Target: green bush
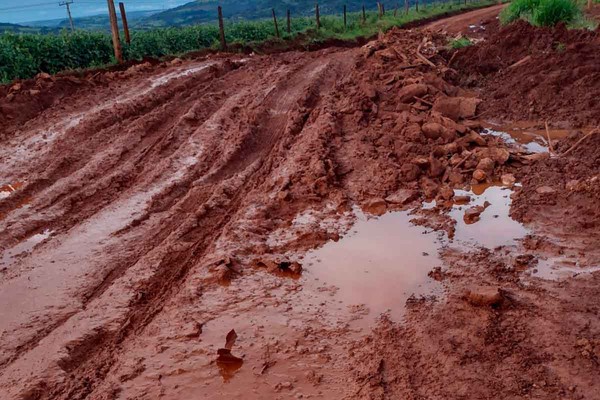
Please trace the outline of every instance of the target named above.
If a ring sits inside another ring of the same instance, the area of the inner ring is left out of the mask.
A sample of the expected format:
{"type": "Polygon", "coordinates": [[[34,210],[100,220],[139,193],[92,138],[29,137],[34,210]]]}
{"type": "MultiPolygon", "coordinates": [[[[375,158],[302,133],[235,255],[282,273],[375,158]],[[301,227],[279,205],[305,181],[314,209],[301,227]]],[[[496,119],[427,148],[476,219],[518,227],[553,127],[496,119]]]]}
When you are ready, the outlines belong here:
{"type": "Polygon", "coordinates": [[[531,21],[535,26],[553,26],[560,22],[563,22],[569,24],[579,17],[581,10],[575,2],[571,0],[542,0],[538,7],[534,9],[531,21]]]}
{"type": "Polygon", "coordinates": [[[500,16],[500,20],[502,24],[507,24],[515,21],[519,19],[523,19],[537,26],[553,26],[560,22],[570,24],[581,18],[582,14],[580,7],[575,0],[513,0],[508,7],[503,10],[500,16]]]}

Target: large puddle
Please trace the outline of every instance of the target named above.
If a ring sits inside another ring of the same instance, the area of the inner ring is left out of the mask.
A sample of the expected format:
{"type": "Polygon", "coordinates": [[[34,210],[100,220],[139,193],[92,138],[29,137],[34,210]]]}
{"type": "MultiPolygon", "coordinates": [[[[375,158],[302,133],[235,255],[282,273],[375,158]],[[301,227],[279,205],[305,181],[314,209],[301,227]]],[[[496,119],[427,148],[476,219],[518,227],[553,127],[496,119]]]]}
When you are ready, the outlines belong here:
{"type": "MultiPolygon", "coordinates": [[[[438,252],[446,247],[458,247],[467,251],[480,247],[493,248],[513,245],[530,233],[527,229],[509,216],[512,189],[501,184],[474,185],[468,190],[455,190],[456,195],[464,199],[468,198],[468,202],[454,205],[448,215],[456,220],[455,232],[451,239],[446,234],[414,225],[411,221],[414,217],[410,211],[390,212],[379,217],[368,217],[356,209],[357,221],[348,234],[336,242],[328,242],[322,247],[308,253],[303,259],[305,284],[311,289],[330,292],[338,300],[349,309],[359,310],[364,306],[364,314],[376,316],[387,312],[395,320],[401,319],[404,314],[407,300],[424,296],[438,296],[443,294],[442,286],[429,276],[430,271],[443,264],[438,252]],[[469,217],[474,209],[477,215],[475,219],[469,217]]],[[[436,207],[432,204],[426,204],[425,208],[436,207]]]]}
{"type": "Polygon", "coordinates": [[[406,302],[411,296],[429,295],[441,292],[441,286],[427,275],[433,268],[442,264],[437,254],[441,246],[440,235],[414,225],[409,221],[413,217],[407,212],[391,212],[379,217],[369,218],[359,212],[358,219],[351,232],[337,242],[329,242],[322,247],[308,253],[303,262],[305,269],[304,275],[308,285],[323,289],[334,286],[335,297],[348,306],[365,305],[371,314],[378,315],[388,311],[393,318],[399,318],[403,315],[406,302]]]}

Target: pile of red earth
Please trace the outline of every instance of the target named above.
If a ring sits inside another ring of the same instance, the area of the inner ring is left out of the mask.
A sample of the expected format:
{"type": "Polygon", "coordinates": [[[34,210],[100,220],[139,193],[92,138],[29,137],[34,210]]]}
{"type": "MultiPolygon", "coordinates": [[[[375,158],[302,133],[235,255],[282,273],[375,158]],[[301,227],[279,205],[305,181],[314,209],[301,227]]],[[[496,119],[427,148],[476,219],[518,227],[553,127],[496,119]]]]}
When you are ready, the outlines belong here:
{"type": "Polygon", "coordinates": [[[457,52],[451,66],[460,72],[462,85],[477,87],[483,100],[482,113],[509,121],[524,120],[548,120],[564,128],[596,125],[600,123],[600,115],[597,111],[600,104],[600,31],[580,30],[569,30],[563,24],[553,28],[534,27],[521,20],[494,32],[479,44],[462,49],[457,52]]]}
{"type": "Polygon", "coordinates": [[[577,131],[560,141],[556,149],[558,155],[554,157],[548,157],[521,169],[519,173],[523,187],[516,197],[513,204],[512,215],[520,221],[538,223],[543,222],[547,228],[553,228],[557,230],[556,235],[561,232],[582,234],[586,232],[590,235],[597,236],[600,225],[600,205],[597,201],[600,197],[600,132],[592,133],[585,137],[583,133],[577,131]]]}

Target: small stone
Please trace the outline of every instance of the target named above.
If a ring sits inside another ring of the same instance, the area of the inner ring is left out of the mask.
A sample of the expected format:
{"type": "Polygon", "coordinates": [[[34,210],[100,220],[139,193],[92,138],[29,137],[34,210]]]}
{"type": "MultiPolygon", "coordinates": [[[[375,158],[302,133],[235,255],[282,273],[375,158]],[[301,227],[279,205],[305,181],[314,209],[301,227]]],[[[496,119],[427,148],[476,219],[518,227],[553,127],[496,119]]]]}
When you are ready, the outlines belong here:
{"type": "Polygon", "coordinates": [[[490,174],[492,173],[495,166],[495,161],[490,158],[482,158],[478,163],[476,167],[477,170],[481,170],[485,172],[486,174],[490,174]]]}
{"type": "Polygon", "coordinates": [[[445,128],[441,124],[435,123],[427,123],[422,126],[422,131],[424,135],[425,136],[430,139],[436,139],[444,135],[445,128]]]}
{"type": "Polygon", "coordinates": [[[543,195],[548,194],[552,194],[556,192],[557,191],[553,188],[549,186],[541,186],[536,189],[536,191],[537,193],[543,195]]]}
{"type": "Polygon", "coordinates": [[[476,169],[473,173],[473,177],[476,181],[480,182],[484,181],[487,177],[487,176],[486,172],[480,169],[476,169]]]}
{"type": "Polygon", "coordinates": [[[500,292],[498,288],[473,288],[466,291],[464,297],[469,303],[475,306],[482,307],[486,306],[491,307],[499,306],[503,301],[503,297],[500,292]]]}
{"type": "Polygon", "coordinates": [[[501,177],[501,181],[503,185],[512,187],[515,184],[516,180],[515,176],[512,174],[503,174],[501,177]]]}
{"type": "Polygon", "coordinates": [[[40,90],[32,89],[30,91],[29,89],[29,94],[33,96],[35,96],[39,94],[40,92],[40,90]]]}
{"type": "Polygon", "coordinates": [[[381,215],[385,213],[387,208],[387,205],[385,200],[381,198],[373,198],[364,203],[363,208],[364,211],[375,215],[381,215]]]}
{"type": "Polygon", "coordinates": [[[454,196],[454,203],[459,204],[467,204],[471,201],[471,197],[468,195],[461,195],[457,196],[454,196]]]}
{"type": "Polygon", "coordinates": [[[463,219],[466,224],[472,224],[478,221],[479,221],[481,213],[491,204],[487,202],[482,206],[480,205],[471,207],[466,210],[464,214],[463,219]]]}
{"type": "Polygon", "coordinates": [[[418,195],[416,191],[409,189],[401,189],[396,192],[386,197],[385,199],[388,203],[395,204],[399,204],[403,205],[408,203],[416,199],[418,195]]]}

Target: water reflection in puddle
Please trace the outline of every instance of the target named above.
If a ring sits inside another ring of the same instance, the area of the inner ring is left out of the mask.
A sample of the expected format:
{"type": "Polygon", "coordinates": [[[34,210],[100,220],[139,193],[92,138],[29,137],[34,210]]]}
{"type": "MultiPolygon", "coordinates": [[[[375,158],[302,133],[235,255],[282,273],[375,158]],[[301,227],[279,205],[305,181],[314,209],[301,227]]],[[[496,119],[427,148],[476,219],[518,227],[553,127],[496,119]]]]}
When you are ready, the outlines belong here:
{"type": "Polygon", "coordinates": [[[514,241],[525,237],[529,232],[522,224],[512,219],[509,214],[510,210],[512,189],[499,185],[473,185],[471,191],[461,190],[455,190],[455,196],[469,196],[472,200],[467,204],[455,204],[449,214],[456,222],[456,229],[453,240],[472,245],[481,246],[493,249],[499,246],[512,245],[514,241]],[[480,207],[485,208],[479,216],[477,221],[473,222],[464,216],[466,212],[473,207],[480,207]]]}
{"type": "Polygon", "coordinates": [[[305,267],[305,278],[308,285],[325,287],[333,285],[337,288],[336,297],[347,305],[366,305],[371,314],[378,315],[389,310],[390,316],[396,319],[403,315],[406,301],[413,295],[417,296],[441,293],[441,285],[427,276],[429,272],[441,263],[437,253],[440,247],[440,235],[411,224],[409,212],[391,212],[375,218],[368,218],[358,211],[357,221],[349,234],[336,242],[329,242],[322,247],[307,254],[303,263],[305,267]]]}
{"type": "Polygon", "coordinates": [[[2,253],[2,257],[0,260],[0,267],[5,268],[11,265],[20,254],[31,252],[35,246],[39,244],[51,236],[52,230],[44,230],[43,232],[35,234],[19,243],[13,247],[6,250],[2,253]]]}

